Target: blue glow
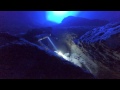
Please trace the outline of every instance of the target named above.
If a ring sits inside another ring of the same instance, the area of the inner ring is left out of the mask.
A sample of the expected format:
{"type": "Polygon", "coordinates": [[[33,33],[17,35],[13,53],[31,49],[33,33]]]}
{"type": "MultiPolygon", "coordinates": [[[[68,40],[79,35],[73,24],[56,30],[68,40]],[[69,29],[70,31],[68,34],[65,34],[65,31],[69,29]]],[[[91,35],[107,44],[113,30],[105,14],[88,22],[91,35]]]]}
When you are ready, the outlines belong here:
{"type": "Polygon", "coordinates": [[[47,10],[46,15],[47,20],[58,23],[61,23],[64,18],[70,16],[76,16],[78,13],[78,11],[48,11],[47,10]]]}

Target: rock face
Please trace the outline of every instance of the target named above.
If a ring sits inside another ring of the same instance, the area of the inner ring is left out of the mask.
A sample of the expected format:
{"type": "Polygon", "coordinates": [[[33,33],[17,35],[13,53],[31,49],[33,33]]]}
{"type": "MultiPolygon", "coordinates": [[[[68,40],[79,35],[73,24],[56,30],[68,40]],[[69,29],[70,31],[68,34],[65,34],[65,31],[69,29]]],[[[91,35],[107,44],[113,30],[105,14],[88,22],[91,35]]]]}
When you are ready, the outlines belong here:
{"type": "Polygon", "coordinates": [[[78,67],[73,64],[69,62],[64,60],[63,58],[59,56],[55,53],[51,51],[47,51],[43,49],[39,46],[35,44],[31,43],[28,41],[24,40],[24,39],[13,36],[7,33],[0,33],[0,78],[3,79],[93,79],[94,77],[93,75],[88,72],[87,72],[79,67],[78,67]]]}
{"type": "Polygon", "coordinates": [[[101,79],[105,78],[109,79],[113,78],[117,79],[115,78],[120,78],[120,22],[116,22],[118,23],[111,23],[101,27],[93,29],[93,30],[88,32],[84,35],[78,39],[77,44],[79,47],[79,48],[84,55],[89,58],[89,60],[93,62],[93,63],[97,65],[97,69],[96,67],[91,68],[88,64],[88,66],[92,73],[94,73],[98,79],[99,78],[103,78],[101,79]],[[98,72],[95,74],[95,69],[98,72]]]}
{"type": "Polygon", "coordinates": [[[79,17],[69,16],[64,19],[63,20],[61,24],[59,25],[64,26],[102,26],[108,24],[109,22],[105,20],[94,19],[92,20],[85,18],[79,17]]]}

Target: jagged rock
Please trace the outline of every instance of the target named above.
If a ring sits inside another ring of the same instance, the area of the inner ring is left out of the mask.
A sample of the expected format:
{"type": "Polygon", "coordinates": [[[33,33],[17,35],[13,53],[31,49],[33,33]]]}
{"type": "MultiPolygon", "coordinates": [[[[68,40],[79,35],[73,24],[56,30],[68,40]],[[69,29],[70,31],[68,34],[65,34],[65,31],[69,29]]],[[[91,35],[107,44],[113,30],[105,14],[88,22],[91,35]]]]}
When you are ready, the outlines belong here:
{"type": "Polygon", "coordinates": [[[93,79],[94,77],[93,75],[86,71],[65,60],[61,57],[60,57],[55,53],[51,51],[47,51],[43,49],[39,46],[23,39],[22,38],[18,38],[9,34],[4,33],[0,33],[0,41],[8,40],[3,43],[0,43],[0,78],[3,79],[93,79]]]}
{"type": "MultiPolygon", "coordinates": [[[[93,30],[86,33],[86,34],[79,38],[79,41],[78,39],[77,44],[82,52],[92,61],[98,66],[98,68],[94,68],[96,67],[93,68],[97,70],[97,72],[96,76],[99,78],[120,78],[120,22],[116,22],[118,23],[111,23],[101,27],[93,29],[93,30]]],[[[91,69],[93,73],[95,72],[93,71],[95,70],[91,69]]],[[[89,68],[91,68],[90,66],[89,68]]]]}

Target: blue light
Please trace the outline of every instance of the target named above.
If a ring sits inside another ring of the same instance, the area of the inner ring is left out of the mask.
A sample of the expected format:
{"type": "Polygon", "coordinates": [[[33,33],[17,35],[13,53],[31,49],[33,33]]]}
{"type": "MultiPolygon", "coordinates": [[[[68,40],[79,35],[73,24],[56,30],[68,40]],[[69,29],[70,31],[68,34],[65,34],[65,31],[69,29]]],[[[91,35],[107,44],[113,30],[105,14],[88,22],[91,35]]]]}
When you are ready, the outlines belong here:
{"type": "Polygon", "coordinates": [[[47,10],[46,15],[47,20],[58,23],[61,23],[64,18],[70,16],[76,16],[78,13],[78,11],[48,11],[47,10]]]}

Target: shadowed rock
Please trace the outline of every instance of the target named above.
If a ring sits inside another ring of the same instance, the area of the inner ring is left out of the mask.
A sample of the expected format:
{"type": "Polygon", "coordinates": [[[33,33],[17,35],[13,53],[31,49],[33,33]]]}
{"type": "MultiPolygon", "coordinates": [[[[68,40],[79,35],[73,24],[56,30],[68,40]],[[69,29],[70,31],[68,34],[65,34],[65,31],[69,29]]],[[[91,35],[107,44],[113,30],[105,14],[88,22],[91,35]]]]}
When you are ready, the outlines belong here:
{"type": "Polygon", "coordinates": [[[78,67],[71,63],[58,56],[57,55],[57,54],[51,51],[47,51],[43,49],[39,46],[35,44],[29,42],[23,39],[7,34],[0,33],[0,41],[8,40],[6,42],[2,43],[0,43],[0,78],[3,79],[93,79],[94,77],[93,75],[88,72],[85,71],[79,67],[78,67]],[[10,38],[11,36],[11,40],[10,38]]]}

